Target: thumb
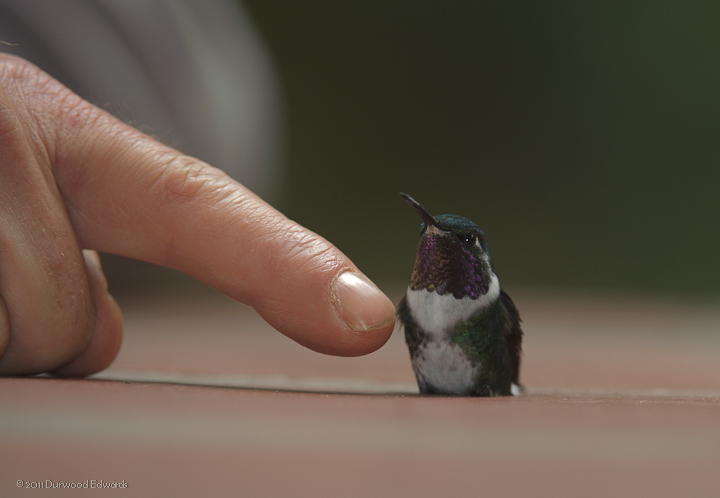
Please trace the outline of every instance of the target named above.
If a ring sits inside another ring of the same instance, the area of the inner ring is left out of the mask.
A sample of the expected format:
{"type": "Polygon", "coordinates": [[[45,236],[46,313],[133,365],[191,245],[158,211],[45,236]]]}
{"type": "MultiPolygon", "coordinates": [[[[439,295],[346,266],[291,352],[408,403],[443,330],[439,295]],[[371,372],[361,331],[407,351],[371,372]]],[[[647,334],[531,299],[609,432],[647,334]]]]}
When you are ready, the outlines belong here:
{"type": "Polygon", "coordinates": [[[379,348],[390,336],[395,319],[392,302],[330,242],[290,220],[222,172],[194,158],[187,157],[128,126],[76,96],[58,82],[23,61],[14,60],[5,74],[14,73],[8,88],[23,105],[29,123],[37,123],[38,149],[44,152],[82,247],[121,255],[179,269],[239,301],[254,307],[274,328],[303,345],[323,353],[348,356],[361,355],[379,348]]]}

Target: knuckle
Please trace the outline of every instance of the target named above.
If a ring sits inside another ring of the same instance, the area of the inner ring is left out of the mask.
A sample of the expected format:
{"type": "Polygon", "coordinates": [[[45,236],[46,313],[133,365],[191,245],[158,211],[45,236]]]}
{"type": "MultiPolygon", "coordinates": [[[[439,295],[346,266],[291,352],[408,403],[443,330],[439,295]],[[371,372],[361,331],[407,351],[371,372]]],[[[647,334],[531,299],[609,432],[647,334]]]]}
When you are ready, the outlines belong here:
{"type": "Polygon", "coordinates": [[[40,304],[48,311],[38,332],[43,332],[44,339],[37,352],[39,357],[46,357],[47,361],[56,363],[55,367],[68,363],[83,351],[91,339],[95,326],[95,309],[88,283],[83,258],[67,257],[63,252],[57,253],[48,252],[49,270],[51,281],[46,290],[46,302],[40,304]]]}
{"type": "Polygon", "coordinates": [[[291,226],[276,226],[275,230],[269,231],[267,236],[270,244],[279,249],[268,252],[271,256],[267,261],[268,271],[280,276],[293,279],[297,278],[298,272],[307,275],[333,273],[337,267],[346,263],[344,257],[336,247],[324,238],[292,222],[286,221],[285,224],[291,223],[291,226]]]}
{"type": "Polygon", "coordinates": [[[85,350],[91,339],[95,326],[95,306],[89,290],[83,262],[65,250],[47,251],[43,257],[35,258],[36,267],[13,275],[13,282],[5,282],[6,287],[3,291],[3,299],[8,311],[10,327],[10,346],[0,365],[0,373],[23,374],[34,374],[53,370],[70,362],[85,350]]]}
{"type": "Polygon", "coordinates": [[[154,172],[156,176],[150,187],[150,193],[156,198],[159,203],[175,205],[189,202],[206,204],[215,204],[226,195],[225,189],[232,181],[222,172],[194,158],[173,151],[164,153],[158,160],[152,161],[162,165],[154,172]]]}

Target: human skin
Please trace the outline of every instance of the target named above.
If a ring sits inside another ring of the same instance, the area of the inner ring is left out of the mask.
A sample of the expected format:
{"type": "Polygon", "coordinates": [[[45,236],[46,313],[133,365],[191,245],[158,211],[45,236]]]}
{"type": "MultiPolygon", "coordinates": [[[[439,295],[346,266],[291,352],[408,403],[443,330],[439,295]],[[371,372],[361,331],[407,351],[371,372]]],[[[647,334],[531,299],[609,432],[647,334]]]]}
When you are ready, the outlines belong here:
{"type": "Polygon", "coordinates": [[[372,352],[384,344],[392,333],[394,310],[392,302],[367,279],[344,254],[325,239],[290,220],[221,171],[162,144],[85,101],[33,65],[16,57],[0,54],[0,375],[22,375],[48,372],[68,376],[84,376],[105,369],[117,355],[122,339],[122,315],[109,293],[96,251],[108,252],[178,269],[255,309],[271,326],[304,346],[325,354],[355,356],[372,352]]]}

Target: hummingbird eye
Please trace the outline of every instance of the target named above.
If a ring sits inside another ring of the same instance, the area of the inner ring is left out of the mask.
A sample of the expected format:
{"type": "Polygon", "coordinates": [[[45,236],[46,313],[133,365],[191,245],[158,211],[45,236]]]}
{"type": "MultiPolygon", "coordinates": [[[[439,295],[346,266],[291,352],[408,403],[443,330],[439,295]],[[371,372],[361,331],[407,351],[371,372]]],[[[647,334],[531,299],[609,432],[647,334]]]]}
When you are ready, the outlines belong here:
{"type": "Polygon", "coordinates": [[[474,234],[466,234],[468,235],[461,236],[461,241],[462,239],[465,244],[472,246],[476,244],[477,238],[474,234]]]}

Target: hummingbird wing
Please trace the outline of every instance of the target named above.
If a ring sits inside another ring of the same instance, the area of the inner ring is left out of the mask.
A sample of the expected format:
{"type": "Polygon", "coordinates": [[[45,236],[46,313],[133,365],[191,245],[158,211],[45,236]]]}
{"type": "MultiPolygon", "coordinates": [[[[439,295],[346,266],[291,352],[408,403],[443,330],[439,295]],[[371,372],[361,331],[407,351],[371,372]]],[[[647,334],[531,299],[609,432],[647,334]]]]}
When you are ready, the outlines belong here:
{"type": "Polygon", "coordinates": [[[406,296],[405,295],[397,306],[396,311],[397,318],[400,322],[404,329],[405,339],[412,358],[418,350],[423,338],[420,329],[415,322],[410,313],[410,310],[407,304],[406,296]]]}
{"type": "Polygon", "coordinates": [[[518,310],[511,298],[505,291],[501,290],[500,295],[505,312],[503,315],[503,323],[502,330],[506,340],[513,377],[512,382],[519,386],[519,376],[520,358],[522,351],[522,344],[523,332],[520,325],[521,321],[518,310]]]}

